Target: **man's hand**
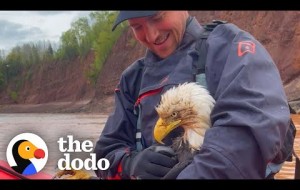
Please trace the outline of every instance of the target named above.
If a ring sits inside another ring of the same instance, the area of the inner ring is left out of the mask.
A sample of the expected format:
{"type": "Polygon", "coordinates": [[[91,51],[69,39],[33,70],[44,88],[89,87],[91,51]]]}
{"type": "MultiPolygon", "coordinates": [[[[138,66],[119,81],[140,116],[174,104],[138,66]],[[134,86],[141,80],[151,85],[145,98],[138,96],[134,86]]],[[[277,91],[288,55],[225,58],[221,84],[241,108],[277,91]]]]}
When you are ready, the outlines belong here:
{"type": "Polygon", "coordinates": [[[133,154],[125,159],[124,166],[124,171],[128,177],[129,176],[132,179],[160,179],[166,175],[173,167],[178,161],[174,152],[170,147],[164,146],[154,145],[152,146],[147,148],[140,152],[133,154]]]}
{"type": "Polygon", "coordinates": [[[191,160],[187,160],[176,164],[162,179],[176,179],[179,174],[184,169],[193,161],[191,160]]]}

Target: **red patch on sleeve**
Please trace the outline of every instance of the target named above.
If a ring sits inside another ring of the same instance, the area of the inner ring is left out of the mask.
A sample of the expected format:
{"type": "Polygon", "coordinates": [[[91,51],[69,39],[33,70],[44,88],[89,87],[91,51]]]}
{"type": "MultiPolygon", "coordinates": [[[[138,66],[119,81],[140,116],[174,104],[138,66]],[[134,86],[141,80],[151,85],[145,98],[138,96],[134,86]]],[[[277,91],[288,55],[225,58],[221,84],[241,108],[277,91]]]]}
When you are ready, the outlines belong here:
{"type": "Polygon", "coordinates": [[[251,41],[242,41],[238,43],[238,55],[239,57],[244,55],[244,54],[248,52],[254,54],[255,52],[255,43],[251,41]]]}

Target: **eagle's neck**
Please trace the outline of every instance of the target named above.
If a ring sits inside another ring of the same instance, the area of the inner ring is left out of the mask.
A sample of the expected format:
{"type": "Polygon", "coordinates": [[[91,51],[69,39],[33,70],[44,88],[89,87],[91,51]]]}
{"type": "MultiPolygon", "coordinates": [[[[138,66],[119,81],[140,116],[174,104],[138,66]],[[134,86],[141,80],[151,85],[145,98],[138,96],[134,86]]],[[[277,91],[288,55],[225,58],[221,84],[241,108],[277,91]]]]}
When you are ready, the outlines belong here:
{"type": "Polygon", "coordinates": [[[210,123],[209,120],[203,120],[203,118],[195,118],[193,123],[189,123],[189,125],[184,125],[183,127],[185,130],[183,137],[183,141],[188,144],[192,152],[196,150],[200,150],[201,147],[203,143],[204,137],[206,130],[210,127],[210,123]]]}

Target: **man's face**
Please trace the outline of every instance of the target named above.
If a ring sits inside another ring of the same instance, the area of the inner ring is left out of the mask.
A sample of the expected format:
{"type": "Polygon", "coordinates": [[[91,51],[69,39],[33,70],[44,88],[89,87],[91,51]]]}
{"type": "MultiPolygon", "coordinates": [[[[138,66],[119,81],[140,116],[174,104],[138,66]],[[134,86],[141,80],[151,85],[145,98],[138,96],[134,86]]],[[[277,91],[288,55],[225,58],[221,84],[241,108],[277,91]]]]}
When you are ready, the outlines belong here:
{"type": "Polygon", "coordinates": [[[159,11],[156,15],[147,17],[129,19],[128,21],[130,26],[132,29],[136,39],[141,43],[147,47],[153,52],[161,58],[165,58],[172,54],[177,47],[180,43],[182,39],[185,30],[186,22],[188,15],[188,11],[159,11]]]}

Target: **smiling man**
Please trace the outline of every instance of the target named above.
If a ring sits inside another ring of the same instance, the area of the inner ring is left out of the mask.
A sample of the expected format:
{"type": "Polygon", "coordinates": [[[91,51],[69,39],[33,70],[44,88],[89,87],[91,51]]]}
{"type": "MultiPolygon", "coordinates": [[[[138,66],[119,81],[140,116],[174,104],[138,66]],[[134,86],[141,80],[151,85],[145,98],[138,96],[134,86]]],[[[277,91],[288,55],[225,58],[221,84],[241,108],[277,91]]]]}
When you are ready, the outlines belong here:
{"type": "MultiPolygon", "coordinates": [[[[172,140],[182,134],[182,127],[177,127],[164,138],[164,145],[158,145],[153,136],[154,126],[159,118],[155,108],[159,104],[162,94],[172,87],[188,82],[195,82],[194,73],[198,61],[201,57],[197,48],[197,42],[205,31],[204,27],[186,11],[120,11],[114,25],[113,30],[122,22],[127,20],[136,39],[147,48],[146,55],[132,64],[123,72],[115,94],[115,110],[109,118],[95,148],[97,159],[105,157],[110,161],[111,167],[105,171],[96,171],[99,177],[105,179],[162,179],[167,175],[179,179],[263,179],[274,174],[266,172],[267,166],[278,154],[284,141],[290,120],[288,104],[279,73],[272,59],[263,46],[251,35],[232,24],[221,24],[215,27],[206,40],[207,51],[205,72],[207,89],[216,101],[210,117],[212,127],[205,132],[204,140],[200,150],[193,157],[186,167],[181,168],[178,175],[170,175],[174,167],[179,166],[177,156],[170,147],[172,140]]],[[[172,113],[171,107],[163,114],[165,118],[178,117],[176,110],[172,113]]],[[[185,117],[189,117],[188,113],[185,117]]]]}

